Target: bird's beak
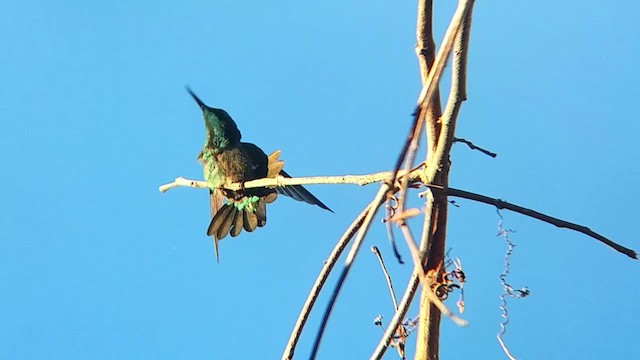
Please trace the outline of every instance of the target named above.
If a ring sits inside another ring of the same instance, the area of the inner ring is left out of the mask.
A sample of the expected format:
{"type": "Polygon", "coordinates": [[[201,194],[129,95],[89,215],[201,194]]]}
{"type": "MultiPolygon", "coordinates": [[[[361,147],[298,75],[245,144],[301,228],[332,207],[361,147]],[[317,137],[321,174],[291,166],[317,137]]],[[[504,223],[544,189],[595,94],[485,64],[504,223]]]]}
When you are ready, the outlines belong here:
{"type": "Polygon", "coordinates": [[[205,110],[207,107],[201,99],[187,86],[186,85],[186,89],[188,93],[192,96],[195,101],[202,110],[205,110]]]}

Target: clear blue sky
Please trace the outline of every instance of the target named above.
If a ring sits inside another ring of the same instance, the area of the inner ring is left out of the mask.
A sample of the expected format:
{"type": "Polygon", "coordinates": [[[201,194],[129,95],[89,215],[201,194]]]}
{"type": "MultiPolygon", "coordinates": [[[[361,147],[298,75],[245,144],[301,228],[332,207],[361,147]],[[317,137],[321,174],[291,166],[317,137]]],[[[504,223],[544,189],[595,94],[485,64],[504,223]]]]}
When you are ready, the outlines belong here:
{"type": "MultiPolygon", "coordinates": [[[[0,359],[178,359],[279,358],[310,287],[337,238],[375,193],[378,186],[328,185],[308,187],[335,211],[336,215],[284,198],[269,207],[269,226],[221,244],[221,263],[216,264],[211,240],[204,235],[209,219],[206,190],[180,188],[161,195],[156,187],[178,176],[200,178],[202,169],[195,159],[205,139],[201,113],[183,89],[187,83],[208,103],[229,110],[247,139],[269,152],[281,148],[288,172],[300,176],[367,173],[391,168],[404,138],[420,85],[415,54],[415,1],[245,2],[233,1],[155,2],[7,1],[0,3],[0,101],[2,174],[0,178],[0,359]]],[[[637,2],[570,1],[552,5],[507,1],[479,1],[476,6],[470,53],[468,99],[462,110],[457,134],[499,153],[497,160],[457,145],[453,151],[452,186],[501,198],[588,226],[640,251],[637,224],[640,177],[638,147],[640,29],[637,2]]],[[[610,359],[640,357],[638,263],[587,237],[506,212],[504,225],[516,231],[511,283],[532,289],[530,298],[511,302],[511,322],[506,339],[513,353],[524,359],[610,359]]],[[[448,244],[462,261],[468,278],[465,316],[472,324],[465,330],[443,321],[442,359],[503,358],[494,336],[499,328],[499,281],[505,245],[496,235],[498,218],[494,208],[462,200],[451,211],[448,244]]],[[[400,293],[411,269],[393,262],[382,223],[376,222],[336,307],[319,355],[324,359],[367,359],[382,333],[372,324],[376,314],[391,319],[391,301],[377,261],[367,248],[376,244],[385,256],[400,293]]],[[[324,292],[299,345],[298,358],[306,359],[328,294],[324,292]]],[[[438,43],[454,2],[437,1],[438,43]]]]}

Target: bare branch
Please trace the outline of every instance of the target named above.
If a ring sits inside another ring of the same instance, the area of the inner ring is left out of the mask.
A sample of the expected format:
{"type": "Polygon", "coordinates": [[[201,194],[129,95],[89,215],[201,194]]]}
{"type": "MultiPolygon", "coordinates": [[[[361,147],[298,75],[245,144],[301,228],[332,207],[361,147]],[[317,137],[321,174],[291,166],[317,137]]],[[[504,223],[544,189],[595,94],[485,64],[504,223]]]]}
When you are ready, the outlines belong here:
{"type": "MultiPolygon", "coordinates": [[[[369,184],[388,180],[393,173],[390,170],[385,172],[381,172],[363,175],[322,176],[314,177],[308,177],[288,178],[281,176],[274,178],[266,178],[248,181],[244,183],[236,183],[225,185],[224,188],[231,190],[237,190],[251,188],[296,185],[321,184],[354,184],[363,186],[369,184]]],[[[177,177],[173,182],[159,186],[159,192],[165,192],[173,188],[179,187],[209,188],[207,181],[192,180],[181,177],[177,177]]],[[[409,178],[415,180],[421,169],[422,164],[409,172],[409,178]]],[[[404,177],[406,173],[402,171],[398,173],[398,177],[404,177]]]]}
{"type": "Polygon", "coordinates": [[[311,354],[309,358],[310,360],[314,360],[317,354],[325,328],[340,291],[352,266],[354,260],[369,229],[374,216],[379,208],[384,203],[389,187],[385,184],[380,187],[377,195],[370,205],[368,212],[363,222],[356,238],[345,261],[345,265],[339,278],[328,304],[322,319],[321,324],[315,339],[311,354]]]}
{"type": "MultiPolygon", "coordinates": [[[[507,209],[543,221],[561,228],[565,228],[585,234],[632,258],[637,260],[637,253],[633,250],[620,245],[587,227],[560,219],[520,206],[498,199],[479,194],[450,187],[445,191],[441,185],[425,184],[430,188],[439,192],[443,195],[463,198],[495,206],[500,209],[507,209]]],[[[348,175],[344,176],[313,177],[299,178],[268,178],[249,181],[244,184],[245,188],[251,188],[267,186],[279,186],[305,184],[359,184],[369,181],[385,181],[392,172],[382,172],[372,174],[357,176],[348,175]],[[346,179],[343,183],[341,179],[346,179]]],[[[160,186],[160,191],[166,191],[172,188],[180,186],[199,188],[208,188],[208,184],[204,181],[186,179],[179,176],[174,182],[160,186]]],[[[420,167],[409,172],[410,184],[415,184],[420,174],[420,167]]],[[[226,188],[239,190],[243,184],[229,184],[226,188]]]]}
{"type": "MultiPolygon", "coordinates": [[[[418,59],[422,85],[424,86],[428,81],[428,77],[435,61],[436,47],[433,35],[433,18],[432,14],[433,0],[420,0],[418,3],[418,10],[416,32],[416,54],[418,59]]],[[[432,99],[429,103],[424,121],[426,130],[427,142],[427,156],[433,152],[437,136],[436,125],[442,114],[440,94],[439,88],[437,88],[432,99]]]]}
{"type": "Polygon", "coordinates": [[[499,199],[493,198],[487,196],[453,188],[446,189],[446,195],[463,198],[495,206],[499,209],[506,209],[546,222],[560,228],[567,228],[579,232],[595,239],[603,243],[619,252],[624,254],[634,259],[638,258],[635,251],[618,244],[600,234],[593,231],[587,227],[550,216],[531,209],[525,208],[499,199]]]}
{"type": "Polygon", "coordinates": [[[392,280],[388,272],[384,263],[384,261],[381,254],[379,250],[376,246],[372,246],[371,249],[378,259],[381,266],[383,272],[386,278],[387,282],[391,295],[392,300],[394,307],[394,308],[397,312],[398,306],[398,305],[395,293],[393,286],[392,280]]]}
{"type": "Polygon", "coordinates": [[[432,168],[427,168],[427,173],[423,181],[426,183],[433,183],[437,173],[448,159],[450,149],[452,145],[457,117],[462,103],[466,98],[466,69],[469,35],[471,23],[471,14],[474,0],[460,0],[457,8],[447,32],[451,37],[445,37],[445,42],[439,53],[448,47],[446,54],[449,54],[455,42],[455,48],[452,72],[452,82],[448,101],[443,114],[441,122],[441,129],[433,155],[427,163],[432,168]]]}
{"type": "MultiPolygon", "coordinates": [[[[437,90],[439,82],[453,47],[454,41],[461,24],[468,11],[467,0],[462,0],[463,4],[458,7],[445,34],[443,44],[438,53],[433,66],[418,98],[417,105],[414,115],[412,126],[407,139],[396,162],[393,179],[395,179],[406,157],[411,164],[415,156],[415,152],[424,120],[424,113],[437,90]]],[[[433,181],[427,181],[428,184],[433,181]]]]}
{"type": "MultiPolygon", "coordinates": [[[[400,304],[389,325],[385,333],[379,342],[370,359],[378,360],[382,358],[395,334],[398,327],[405,317],[414,297],[420,280],[417,268],[414,267],[414,271],[408,284],[400,304]]],[[[421,259],[422,259],[427,249],[429,242],[428,236],[427,235],[430,228],[430,216],[425,216],[424,228],[419,250],[421,259]]],[[[429,195],[427,199],[425,213],[430,214],[432,213],[433,196],[429,195]]]]}
{"type": "MultiPolygon", "coordinates": [[[[461,104],[466,98],[466,66],[473,0],[459,0],[457,8],[451,21],[436,60],[436,65],[442,53],[449,54],[455,44],[455,51],[453,56],[452,79],[448,102],[439,123],[434,125],[437,133],[436,144],[429,144],[428,148],[427,167],[422,179],[424,184],[437,184],[448,188],[449,160],[449,155],[453,140],[458,115],[461,104]]],[[[439,199],[431,204],[433,210],[425,213],[425,219],[430,218],[428,226],[424,229],[423,238],[428,239],[428,246],[419,261],[421,271],[424,263],[426,273],[437,277],[442,270],[444,261],[444,251],[446,243],[447,209],[448,203],[439,199]]],[[[445,313],[438,302],[433,301],[435,295],[428,286],[423,285],[423,290],[419,318],[418,337],[416,347],[416,359],[437,359],[439,350],[439,339],[440,313],[445,313]]]]}
{"type": "Polygon", "coordinates": [[[178,187],[206,188],[209,188],[209,184],[205,181],[187,179],[183,177],[177,177],[173,182],[162,185],[159,187],[159,191],[163,193],[173,188],[178,187]]]}
{"type": "Polygon", "coordinates": [[[288,360],[293,359],[295,349],[307,320],[312,309],[329,275],[349,241],[360,227],[365,217],[368,213],[371,205],[368,205],[354,221],[345,232],[336,245],[326,261],[317,278],[310,292],[298,318],[295,325],[282,357],[283,360],[288,360]]]}
{"type": "Polygon", "coordinates": [[[387,218],[384,220],[387,233],[394,255],[400,264],[404,264],[402,257],[397,247],[397,243],[396,243],[391,221],[386,220],[392,217],[395,212],[397,205],[395,206],[392,204],[397,202],[394,197],[388,197],[386,206],[387,214],[387,218]]]}
{"type": "Polygon", "coordinates": [[[476,145],[472,142],[463,138],[458,138],[454,137],[454,143],[458,142],[466,144],[471,150],[477,150],[491,157],[496,158],[497,154],[476,145]]]}
{"type": "Polygon", "coordinates": [[[398,327],[405,317],[415,295],[419,282],[418,275],[414,272],[411,277],[397,310],[378,345],[370,358],[372,360],[378,360],[382,358],[395,334],[398,327]]]}

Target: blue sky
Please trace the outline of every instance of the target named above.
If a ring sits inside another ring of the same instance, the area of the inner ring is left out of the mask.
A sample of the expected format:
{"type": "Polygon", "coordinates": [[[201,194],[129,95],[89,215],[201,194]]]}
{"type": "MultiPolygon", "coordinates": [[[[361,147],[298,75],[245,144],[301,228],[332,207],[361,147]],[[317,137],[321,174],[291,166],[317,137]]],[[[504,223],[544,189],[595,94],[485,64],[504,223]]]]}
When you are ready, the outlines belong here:
{"type": "MultiPolygon", "coordinates": [[[[183,89],[187,83],[209,104],[227,109],[241,128],[245,140],[257,143],[267,152],[282,148],[287,171],[298,176],[358,174],[390,169],[406,134],[420,85],[415,54],[415,3],[383,1],[275,2],[247,4],[235,1],[151,2],[11,1],[0,3],[0,116],[2,123],[0,150],[4,169],[0,183],[0,359],[96,359],[141,358],[172,359],[278,358],[314,279],[338,237],[376,192],[378,186],[316,185],[308,188],[337,213],[333,214],[284,198],[269,207],[269,226],[221,243],[221,264],[216,264],[211,240],[204,235],[209,221],[206,190],[180,188],[161,195],[156,187],[178,176],[200,178],[202,170],[196,159],[205,137],[200,111],[183,89]]],[[[451,186],[497,197],[588,226],[631,248],[640,249],[636,224],[640,177],[638,148],[639,85],[638,2],[571,1],[548,5],[506,1],[476,3],[470,52],[468,98],[461,112],[457,134],[500,154],[495,160],[457,145],[452,154],[451,186]]],[[[504,213],[506,227],[515,229],[511,284],[530,288],[530,298],[510,302],[511,321],[506,340],[514,354],[524,359],[587,359],[639,357],[637,263],[587,237],[512,213],[504,213]]],[[[505,245],[496,235],[498,219],[494,208],[458,199],[459,208],[451,207],[448,247],[462,260],[469,281],[465,289],[468,329],[443,321],[441,355],[444,359],[503,358],[495,337],[499,327],[499,281],[505,245]]],[[[393,314],[386,284],[370,246],[380,247],[400,293],[412,268],[392,261],[383,225],[377,220],[334,311],[319,356],[326,359],[369,357],[381,334],[372,321],[379,314],[389,321],[393,314]]],[[[328,296],[324,292],[299,345],[297,358],[306,358],[328,296]]],[[[438,43],[455,4],[439,1],[436,10],[438,43]]]]}

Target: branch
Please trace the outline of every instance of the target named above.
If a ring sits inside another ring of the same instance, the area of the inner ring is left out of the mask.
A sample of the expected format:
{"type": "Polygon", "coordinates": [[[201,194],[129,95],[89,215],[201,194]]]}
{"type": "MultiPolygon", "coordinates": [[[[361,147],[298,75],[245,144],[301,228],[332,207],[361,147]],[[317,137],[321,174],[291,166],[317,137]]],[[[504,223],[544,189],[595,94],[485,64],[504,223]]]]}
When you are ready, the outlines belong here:
{"type": "Polygon", "coordinates": [[[496,158],[497,154],[481,147],[477,146],[472,142],[463,138],[458,138],[454,137],[454,143],[458,142],[466,144],[471,150],[477,150],[491,157],[496,158]]]}
{"type": "MultiPolygon", "coordinates": [[[[517,205],[495,198],[490,197],[480,194],[449,187],[446,191],[441,185],[426,184],[426,186],[441,193],[442,195],[463,198],[495,206],[500,209],[507,209],[543,221],[561,228],[565,228],[579,232],[593,238],[622,253],[637,260],[637,253],[633,250],[625,247],[584,226],[557,218],[517,205]]],[[[386,181],[392,171],[363,175],[355,175],[316,177],[288,178],[279,177],[275,179],[269,178],[254,180],[245,183],[243,188],[253,188],[267,186],[281,186],[305,184],[356,184],[363,185],[368,183],[386,181]]],[[[208,188],[208,183],[204,181],[194,180],[178,177],[174,182],[160,186],[161,192],[180,186],[198,188],[208,188]]],[[[418,167],[412,170],[409,174],[411,186],[416,186],[422,169],[418,167]]],[[[243,184],[233,183],[224,188],[236,190],[241,188],[243,184]]],[[[400,172],[402,177],[407,174],[400,172]]]]}
{"type": "MultiPolygon", "coordinates": [[[[420,280],[417,267],[414,267],[413,273],[401,302],[385,333],[379,342],[371,358],[373,360],[378,360],[382,358],[396,332],[396,330],[405,317],[414,297],[420,280]]],[[[421,260],[429,244],[428,236],[423,236],[420,244],[419,251],[421,260]]],[[[429,196],[426,202],[425,214],[431,214],[433,201],[433,196],[429,196]]],[[[425,215],[425,218],[423,234],[427,234],[430,227],[430,222],[431,216],[425,215]]]]}
{"type": "MultiPolygon", "coordinates": [[[[453,47],[454,41],[463,19],[468,9],[466,6],[459,6],[455,13],[445,34],[443,45],[440,49],[433,65],[419,95],[411,129],[409,135],[397,160],[394,169],[394,181],[406,157],[410,163],[412,163],[423,123],[424,117],[424,113],[438,90],[438,85],[453,47]]],[[[402,209],[403,205],[398,207],[402,209]]]]}
{"type": "MultiPolygon", "coordinates": [[[[407,139],[398,158],[393,173],[394,183],[398,176],[402,162],[407,161],[406,167],[410,168],[415,157],[425,116],[424,115],[429,107],[430,102],[438,92],[438,86],[439,82],[452,50],[456,35],[466,14],[467,6],[459,6],[452,18],[444,38],[443,45],[440,49],[427,78],[418,97],[418,104],[414,112],[413,123],[407,139]]],[[[400,212],[404,211],[404,199],[406,190],[406,186],[401,187],[400,203],[397,205],[400,212]]],[[[431,172],[437,172],[437,168],[431,172]]],[[[406,178],[403,184],[406,185],[406,178]]],[[[428,184],[434,181],[427,181],[428,184]]]]}
{"type": "Polygon", "coordinates": [[[309,358],[311,360],[315,359],[323,336],[326,325],[341,289],[347,277],[356,256],[369,229],[374,216],[379,208],[384,202],[389,189],[388,185],[384,184],[380,188],[377,195],[371,203],[366,216],[364,219],[357,236],[346,258],[344,267],[324,313],[318,333],[314,342],[311,354],[309,358]]]}
{"type": "Polygon", "coordinates": [[[295,349],[307,320],[312,309],[329,275],[344,249],[361,225],[368,212],[371,205],[368,205],[354,221],[345,232],[336,245],[326,261],[315,282],[310,292],[298,318],[295,325],[282,357],[282,360],[289,360],[293,359],[295,349]]]}
{"type": "MultiPolygon", "coordinates": [[[[248,181],[244,183],[234,183],[223,186],[225,189],[236,190],[251,188],[284,186],[295,185],[322,184],[355,184],[363,186],[369,184],[388,180],[393,173],[390,171],[361,175],[324,176],[310,177],[287,178],[282,176],[274,178],[266,178],[248,181]]],[[[172,182],[159,186],[159,192],[165,192],[176,187],[210,188],[206,181],[193,180],[182,177],[178,177],[172,182]]],[[[422,164],[409,172],[409,177],[410,181],[414,181],[418,178],[422,164]]],[[[401,170],[397,177],[404,177],[407,173],[401,170]]]]}
{"type": "Polygon", "coordinates": [[[419,278],[415,270],[414,271],[410,279],[402,299],[394,316],[389,324],[385,333],[370,358],[372,360],[381,360],[396,332],[396,330],[405,317],[415,295],[419,282],[419,278]]]}
{"type": "Polygon", "coordinates": [[[600,234],[593,231],[585,226],[570,222],[544,214],[531,209],[520,206],[498,199],[475,193],[453,188],[446,189],[446,195],[463,198],[495,206],[499,209],[507,209],[542,221],[556,226],[557,227],[570,229],[581,233],[593,238],[622,253],[634,259],[638,259],[635,251],[618,244],[600,234]]]}
{"type": "Polygon", "coordinates": [[[398,306],[397,300],[393,286],[392,280],[388,272],[381,254],[377,246],[372,246],[371,249],[378,259],[381,266],[383,272],[386,278],[387,282],[391,295],[392,300],[394,307],[394,308],[397,312],[398,306]]]}
{"type": "MultiPolygon", "coordinates": [[[[443,44],[439,51],[438,59],[442,53],[449,54],[454,46],[451,87],[448,101],[438,125],[434,124],[437,134],[433,134],[436,143],[429,144],[427,158],[427,167],[422,179],[425,184],[437,184],[447,188],[450,164],[449,156],[452,145],[458,116],[461,105],[466,98],[466,69],[473,0],[459,0],[458,5],[447,30],[443,44]]],[[[433,276],[437,279],[442,270],[445,250],[448,202],[439,200],[432,204],[432,211],[426,213],[422,238],[427,241],[429,245],[419,260],[420,270],[424,269],[429,276],[433,276]]],[[[440,303],[433,301],[434,296],[430,287],[423,285],[423,290],[420,308],[417,345],[415,359],[437,359],[439,351],[439,334],[441,313],[446,313],[440,303]]]]}
{"type": "Polygon", "coordinates": [[[433,183],[437,173],[448,158],[454,135],[456,122],[460,107],[463,101],[466,100],[466,75],[467,53],[471,19],[471,13],[474,1],[472,0],[460,0],[457,8],[447,32],[444,45],[440,50],[441,53],[448,46],[448,55],[455,43],[454,60],[452,70],[452,82],[448,101],[443,114],[441,128],[433,155],[427,163],[430,168],[427,168],[427,174],[423,180],[426,183],[433,183]]]}
{"type": "MultiPolygon", "coordinates": [[[[433,35],[433,15],[432,17],[433,0],[420,0],[418,6],[418,11],[416,31],[417,44],[415,49],[418,60],[422,85],[427,84],[429,74],[435,63],[436,47],[433,35]]],[[[440,92],[439,87],[435,92],[433,98],[429,104],[424,122],[426,123],[427,149],[427,156],[434,150],[436,135],[436,125],[442,114],[440,92]]]]}

